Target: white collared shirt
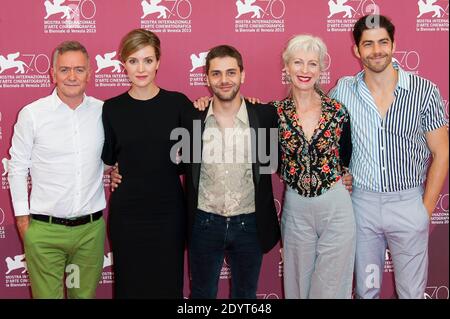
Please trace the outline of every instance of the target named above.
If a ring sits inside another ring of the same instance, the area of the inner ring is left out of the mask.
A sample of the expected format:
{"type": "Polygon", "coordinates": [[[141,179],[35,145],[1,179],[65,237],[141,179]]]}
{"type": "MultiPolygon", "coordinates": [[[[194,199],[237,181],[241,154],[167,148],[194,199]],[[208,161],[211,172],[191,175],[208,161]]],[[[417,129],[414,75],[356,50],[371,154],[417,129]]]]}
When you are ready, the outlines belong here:
{"type": "Polygon", "coordinates": [[[17,122],[14,127],[14,131],[10,153],[11,158],[8,165],[8,176],[14,211],[16,216],[32,214],[43,214],[56,217],[69,218],[85,215],[104,209],[106,205],[103,184],[103,164],[101,157],[104,135],[101,115],[103,102],[92,97],[84,96],[83,102],[74,110],[62,102],[54,89],[52,95],[40,99],[26,106],[20,111],[17,122]],[[32,187],[29,201],[27,182],[30,174],[32,187]]]}

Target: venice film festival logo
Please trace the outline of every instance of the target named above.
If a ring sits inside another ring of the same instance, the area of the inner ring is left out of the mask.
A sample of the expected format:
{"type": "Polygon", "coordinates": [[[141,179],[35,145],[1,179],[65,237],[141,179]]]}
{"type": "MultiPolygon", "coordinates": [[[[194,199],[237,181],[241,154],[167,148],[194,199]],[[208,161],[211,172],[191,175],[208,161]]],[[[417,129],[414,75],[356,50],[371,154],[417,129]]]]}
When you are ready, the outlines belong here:
{"type": "Polygon", "coordinates": [[[257,293],[256,295],[257,299],[280,299],[280,298],[277,293],[272,292],[270,293],[257,293]]]}
{"type": "Polygon", "coordinates": [[[192,13],[192,3],[188,0],[141,0],[140,4],[143,13],[141,17],[141,28],[149,30],[153,32],[168,33],[173,33],[192,32],[192,27],[190,17],[192,13]]]}
{"type": "Polygon", "coordinates": [[[35,88],[50,87],[50,77],[48,73],[50,66],[50,59],[46,54],[42,53],[20,53],[22,52],[4,53],[0,52],[0,88],[35,88]]]}
{"type": "Polygon", "coordinates": [[[354,23],[361,17],[368,14],[379,14],[380,11],[378,5],[372,0],[328,0],[329,15],[327,17],[327,32],[347,32],[352,31],[354,23]]]}
{"type": "Polygon", "coordinates": [[[427,0],[420,0],[417,2],[418,8],[418,12],[416,24],[416,32],[449,32],[449,1],[427,0]]]}
{"type": "Polygon", "coordinates": [[[96,11],[96,3],[92,0],[45,0],[44,3],[45,12],[44,21],[44,33],[50,34],[57,33],[96,33],[96,23],[95,19],[96,11]]]}
{"type": "Polygon", "coordinates": [[[113,51],[102,54],[97,54],[95,57],[97,68],[94,75],[95,81],[95,87],[128,87],[130,84],[128,77],[124,74],[123,70],[123,66],[121,62],[116,58],[116,51],[113,51]]]}
{"type": "MultiPolygon", "coordinates": [[[[30,286],[30,283],[28,273],[28,269],[25,254],[20,254],[13,257],[6,257],[5,261],[7,269],[5,273],[6,287],[25,287],[30,286]]],[[[66,286],[71,287],[79,285],[79,267],[74,264],[70,264],[65,267],[66,276],[66,286]]],[[[113,266],[113,261],[112,252],[109,252],[103,256],[103,269],[113,266]]],[[[113,275],[111,271],[103,271],[102,275],[101,284],[113,283],[113,275]]]]}
{"type": "Polygon", "coordinates": [[[208,53],[208,51],[204,51],[206,52],[201,52],[197,54],[193,53],[190,56],[191,65],[189,81],[190,81],[190,86],[206,86],[207,84],[206,77],[206,73],[204,72],[204,68],[206,64],[206,57],[208,53]]]}
{"type": "Polygon", "coordinates": [[[443,193],[445,194],[440,194],[434,210],[431,219],[431,224],[436,225],[448,225],[449,223],[449,194],[447,193],[443,193]]]}
{"type": "Polygon", "coordinates": [[[231,268],[227,259],[229,257],[225,256],[224,258],[222,267],[220,273],[220,279],[231,279],[231,268]]]}
{"type": "Polygon", "coordinates": [[[3,224],[5,220],[5,213],[1,207],[0,208],[0,239],[4,239],[5,237],[5,229],[3,225],[3,224]]]}
{"type": "Polygon", "coordinates": [[[430,286],[426,287],[424,295],[424,299],[449,299],[450,295],[448,286],[442,285],[440,286],[436,285],[434,286],[430,286]]]}
{"type": "Polygon", "coordinates": [[[235,32],[273,33],[278,32],[284,32],[285,24],[283,17],[286,11],[285,3],[281,0],[237,0],[235,3],[237,14],[235,18],[235,32]]]}
{"type": "Polygon", "coordinates": [[[388,247],[385,251],[385,257],[384,272],[389,273],[394,272],[394,267],[392,259],[392,255],[390,250],[388,247]]]}
{"type": "Polygon", "coordinates": [[[7,288],[30,287],[30,282],[29,277],[27,271],[28,270],[26,261],[25,254],[20,254],[12,257],[7,256],[5,259],[6,267],[7,269],[5,273],[5,287],[7,288]]]}
{"type": "Polygon", "coordinates": [[[112,284],[114,281],[114,274],[111,268],[114,262],[113,261],[113,256],[112,252],[108,252],[105,256],[104,254],[103,269],[101,279],[99,283],[102,284],[112,284]]]}
{"type": "Polygon", "coordinates": [[[417,51],[413,50],[396,50],[393,54],[393,62],[397,62],[399,66],[405,70],[413,74],[419,75],[419,71],[420,61],[421,63],[420,55],[417,51]]]}
{"type": "Polygon", "coordinates": [[[1,177],[2,179],[2,190],[7,190],[9,189],[9,185],[7,177],[8,171],[8,159],[6,158],[2,158],[2,164],[1,166],[3,170],[2,171],[1,177]]]}
{"type": "MultiPolygon", "coordinates": [[[[324,59],[324,67],[322,71],[321,72],[319,79],[319,84],[322,85],[327,85],[331,83],[331,74],[330,69],[332,61],[331,57],[327,52],[324,59]]],[[[287,74],[285,69],[283,69],[281,75],[281,83],[284,85],[289,85],[291,81],[291,79],[287,74]]]]}

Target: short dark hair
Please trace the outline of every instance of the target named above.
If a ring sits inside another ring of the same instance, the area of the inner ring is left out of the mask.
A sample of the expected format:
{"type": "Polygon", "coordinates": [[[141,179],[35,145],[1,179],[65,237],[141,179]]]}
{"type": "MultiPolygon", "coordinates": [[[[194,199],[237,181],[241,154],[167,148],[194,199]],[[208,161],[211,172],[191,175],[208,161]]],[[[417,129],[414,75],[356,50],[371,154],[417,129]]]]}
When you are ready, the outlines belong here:
{"type": "Polygon", "coordinates": [[[389,36],[391,41],[394,42],[395,27],[389,18],[385,16],[381,15],[367,15],[362,17],[355,23],[353,31],[353,37],[356,45],[358,46],[360,42],[362,35],[365,30],[377,28],[384,28],[387,32],[389,36]]]}
{"type": "Polygon", "coordinates": [[[206,62],[205,66],[206,74],[208,74],[210,66],[210,61],[215,58],[231,57],[232,58],[236,59],[236,60],[241,72],[243,71],[243,60],[241,55],[239,51],[235,48],[229,45],[220,45],[210,49],[206,57],[206,62]]]}

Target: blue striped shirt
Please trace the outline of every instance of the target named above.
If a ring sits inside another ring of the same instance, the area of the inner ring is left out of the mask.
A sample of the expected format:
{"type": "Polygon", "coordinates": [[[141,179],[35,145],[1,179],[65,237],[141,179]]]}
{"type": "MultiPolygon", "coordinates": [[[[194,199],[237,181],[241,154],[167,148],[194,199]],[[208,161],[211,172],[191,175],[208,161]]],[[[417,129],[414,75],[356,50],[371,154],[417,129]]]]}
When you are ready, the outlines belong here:
{"type": "Polygon", "coordinates": [[[437,87],[432,82],[402,70],[394,61],[393,66],[398,72],[398,82],[394,93],[395,98],[384,119],[381,117],[373,98],[364,80],[364,70],[354,76],[343,77],[339,80],[337,86],[328,94],[345,105],[350,115],[353,150],[350,166],[353,177],[353,186],[367,190],[379,192],[394,192],[416,187],[422,185],[425,179],[430,153],[424,133],[446,125],[443,103],[437,87]]]}

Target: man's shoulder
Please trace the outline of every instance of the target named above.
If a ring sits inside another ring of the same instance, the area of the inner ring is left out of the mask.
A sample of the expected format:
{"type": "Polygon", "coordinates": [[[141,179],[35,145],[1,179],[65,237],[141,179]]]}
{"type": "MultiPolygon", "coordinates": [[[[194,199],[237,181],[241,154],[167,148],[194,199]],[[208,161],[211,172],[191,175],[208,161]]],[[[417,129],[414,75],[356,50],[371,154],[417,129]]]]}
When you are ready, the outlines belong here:
{"type": "Polygon", "coordinates": [[[419,89],[426,90],[424,91],[429,91],[429,89],[433,89],[438,87],[437,86],[434,82],[418,75],[408,72],[405,73],[409,76],[409,81],[410,89],[414,90],[419,89]]]}
{"type": "Polygon", "coordinates": [[[104,103],[105,102],[92,96],[87,96],[88,102],[91,105],[95,107],[102,108],[102,107],[104,103]]]}
{"type": "Polygon", "coordinates": [[[336,88],[337,87],[347,87],[355,84],[356,82],[356,76],[342,76],[337,82],[336,88]]]}
{"type": "Polygon", "coordinates": [[[278,125],[277,124],[278,117],[275,106],[271,104],[266,104],[260,103],[252,104],[247,101],[247,112],[250,114],[249,112],[253,112],[253,113],[259,121],[258,126],[262,128],[274,127],[278,125]]]}
{"type": "Polygon", "coordinates": [[[52,95],[47,95],[49,96],[42,97],[38,99],[33,101],[26,105],[21,109],[21,112],[30,112],[41,111],[52,105],[53,101],[53,99],[52,95]]]}
{"type": "Polygon", "coordinates": [[[336,85],[328,92],[328,96],[331,98],[336,99],[341,102],[345,102],[345,101],[348,97],[352,96],[358,92],[355,90],[357,82],[358,81],[357,76],[344,76],[340,78],[339,78],[336,85]]]}
{"type": "Polygon", "coordinates": [[[270,103],[257,103],[253,104],[246,100],[246,107],[255,110],[257,113],[261,114],[265,114],[269,115],[276,112],[274,105],[270,103]]]}

